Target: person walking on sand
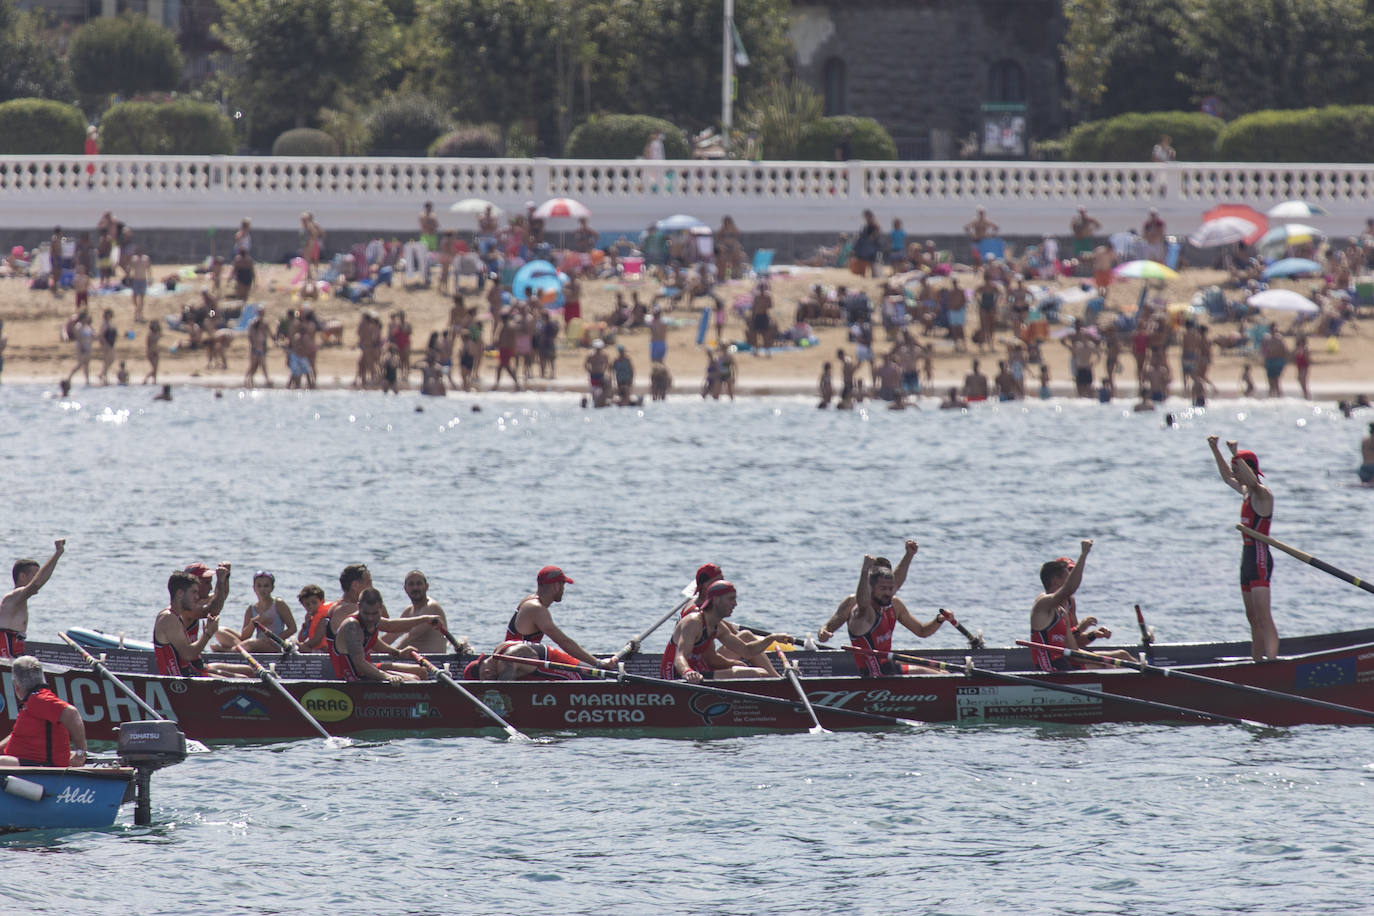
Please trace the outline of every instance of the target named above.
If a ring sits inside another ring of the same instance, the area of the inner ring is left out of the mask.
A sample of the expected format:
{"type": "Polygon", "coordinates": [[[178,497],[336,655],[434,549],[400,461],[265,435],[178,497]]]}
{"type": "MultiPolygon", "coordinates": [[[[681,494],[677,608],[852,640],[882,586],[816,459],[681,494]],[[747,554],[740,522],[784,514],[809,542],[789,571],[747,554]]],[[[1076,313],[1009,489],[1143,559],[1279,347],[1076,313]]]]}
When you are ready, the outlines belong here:
{"type": "MultiPolygon", "coordinates": [[[[1278,658],[1279,639],[1271,610],[1270,584],[1272,573],[1272,557],[1269,545],[1242,532],[1242,552],[1240,578],[1243,602],[1252,635],[1252,657],[1256,662],[1278,658]]],[[[1229,463],[1218,447],[1218,435],[1209,435],[1207,441],[1223,482],[1242,495],[1241,520],[1242,525],[1261,534],[1268,535],[1272,521],[1274,500],[1271,491],[1260,482],[1261,473],[1257,457],[1253,451],[1237,449],[1237,441],[1229,440],[1226,444],[1231,456],[1229,463]]]]}
{"type": "Polygon", "coordinates": [[[1309,377],[1311,358],[1307,336],[1299,333],[1292,355],[1292,360],[1300,387],[1304,399],[1310,400],[1311,396],[1309,388],[1309,377]]]}

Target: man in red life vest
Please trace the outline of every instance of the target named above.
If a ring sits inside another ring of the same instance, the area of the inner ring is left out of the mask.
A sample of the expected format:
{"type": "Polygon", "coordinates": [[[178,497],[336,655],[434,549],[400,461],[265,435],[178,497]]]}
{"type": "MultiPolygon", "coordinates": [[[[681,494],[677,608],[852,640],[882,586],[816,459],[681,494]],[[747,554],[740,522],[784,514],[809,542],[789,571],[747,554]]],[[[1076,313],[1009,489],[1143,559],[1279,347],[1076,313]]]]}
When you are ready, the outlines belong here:
{"type": "MultiPolygon", "coordinates": [[[[897,576],[889,566],[866,554],[855,594],[840,605],[836,612],[818,632],[818,640],[827,641],[841,622],[846,622],[851,645],[865,651],[853,653],[860,677],[874,677],[907,673],[936,673],[934,669],[900,664],[884,657],[891,652],[895,626],[899,623],[919,637],[927,638],[935,633],[944,622],[944,615],[938,615],[928,623],[919,622],[895,593],[900,586],[897,576]]],[[[916,552],[916,542],[910,539],[898,570],[903,581],[911,559],[916,552]]]]}
{"type": "Polygon", "coordinates": [[[760,667],[744,665],[723,656],[716,648],[717,642],[737,658],[747,658],[762,652],[771,642],[791,642],[788,634],[770,634],[764,637],[748,637],[732,633],[721,625],[737,605],[736,589],[730,582],[720,579],[708,586],[703,605],[679,621],[662,658],[660,676],[666,679],[682,679],[693,683],[708,679],[724,679],[777,676],[775,672],[760,667]]]}
{"type": "Polygon", "coordinates": [[[16,561],[12,570],[14,588],[0,599],[0,658],[22,656],[25,651],[24,643],[28,625],[28,600],[36,594],[50,578],[65,548],[65,539],[54,540],[54,552],[42,566],[36,560],[24,558],[16,561]]]}
{"type": "MultiPolygon", "coordinates": [[[[1279,640],[1271,609],[1270,586],[1272,571],[1272,555],[1268,545],[1242,533],[1242,555],[1240,575],[1243,603],[1252,634],[1252,658],[1256,661],[1276,659],[1279,647],[1279,640]]],[[[1241,521],[1244,526],[1264,534],[1269,534],[1274,502],[1272,492],[1260,482],[1261,473],[1255,452],[1247,450],[1238,450],[1236,440],[1229,440],[1226,444],[1232,456],[1228,463],[1218,448],[1218,436],[1212,434],[1207,440],[1222,479],[1230,487],[1242,495],[1241,521]]]]}
{"type": "MultiPolygon", "coordinates": [[[[1034,601],[1030,618],[1032,642],[1053,648],[1032,648],[1032,659],[1036,669],[1046,671],[1075,670],[1081,668],[1107,667],[1106,663],[1099,663],[1075,659],[1064,653],[1062,649],[1079,650],[1097,638],[1110,638],[1111,630],[1097,625],[1096,617],[1088,617],[1079,623],[1074,595],[1082,580],[1085,561],[1094,543],[1090,538],[1081,541],[1081,551],[1077,562],[1063,557],[1043,563],[1040,574],[1044,591],[1034,601]]],[[[1130,654],[1122,650],[1110,650],[1099,654],[1131,660],[1130,654]]]]}
{"type": "Polygon", "coordinates": [[[58,698],[47,686],[41,663],[34,657],[25,655],[15,658],[12,669],[14,695],[20,707],[11,735],[0,740],[0,766],[41,766],[52,767],[85,766],[88,743],[81,716],[74,707],[58,698]]]}
{"type": "MultiPolygon", "coordinates": [[[[173,676],[195,676],[250,677],[254,674],[250,666],[203,662],[202,653],[219,626],[218,612],[205,617],[202,633],[202,612],[205,606],[199,601],[200,586],[198,578],[184,569],[171,574],[168,581],[169,605],[157,615],[153,633],[154,650],[159,674],[173,676]]],[[[230,564],[220,564],[215,576],[226,593],[230,564]]]]}
{"type": "Polygon", "coordinates": [[[421,668],[414,665],[399,665],[388,661],[381,666],[371,662],[370,653],[374,648],[387,652],[395,658],[408,657],[407,653],[378,639],[379,633],[401,633],[423,625],[438,626],[439,618],[433,615],[423,615],[400,619],[385,618],[383,600],[377,589],[371,587],[361,590],[356,612],[343,620],[335,637],[325,641],[336,674],[345,681],[368,680],[395,683],[425,679],[421,668]]]}
{"type": "Polygon", "coordinates": [[[558,566],[545,566],[537,573],[537,591],[522,600],[508,623],[506,640],[539,643],[546,636],[577,661],[598,667],[614,668],[618,660],[616,656],[599,659],[589,653],[560,629],[552,619],[550,607],[563,599],[565,584],[574,584],[558,566]]]}

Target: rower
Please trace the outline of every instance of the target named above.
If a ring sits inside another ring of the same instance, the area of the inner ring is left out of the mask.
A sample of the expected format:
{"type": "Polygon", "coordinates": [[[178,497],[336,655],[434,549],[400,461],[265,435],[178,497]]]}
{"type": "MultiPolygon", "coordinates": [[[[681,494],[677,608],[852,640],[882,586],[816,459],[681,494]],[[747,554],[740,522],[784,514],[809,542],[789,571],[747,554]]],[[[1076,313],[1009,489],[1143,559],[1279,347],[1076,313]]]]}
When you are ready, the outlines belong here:
{"type": "MultiPolygon", "coordinates": [[[[1242,554],[1240,576],[1243,603],[1252,634],[1252,657],[1255,661],[1272,660],[1278,656],[1279,640],[1271,609],[1270,586],[1272,571],[1272,556],[1269,546],[1242,533],[1242,554]]],[[[1263,475],[1259,468],[1257,457],[1253,451],[1238,450],[1236,440],[1230,440],[1225,444],[1232,455],[1228,463],[1218,448],[1218,435],[1210,435],[1207,440],[1222,480],[1242,495],[1241,524],[1263,534],[1269,534],[1274,502],[1271,491],[1258,480],[1263,475]]]]}
{"type": "Polygon", "coordinates": [[[540,569],[537,575],[537,591],[522,600],[508,623],[505,640],[538,643],[546,636],[578,661],[597,667],[614,668],[617,660],[615,656],[599,659],[593,656],[567,635],[553,622],[549,606],[562,600],[566,584],[575,584],[559,567],[550,565],[540,569]]]}
{"type": "Polygon", "coordinates": [[[65,539],[56,539],[54,543],[54,552],[42,566],[35,560],[26,558],[15,561],[12,570],[14,588],[0,599],[0,658],[16,658],[25,654],[25,641],[28,624],[28,600],[47,583],[65,549],[65,539]]]}
{"type": "Polygon", "coordinates": [[[428,596],[429,584],[425,575],[420,570],[410,570],[404,579],[403,588],[411,603],[400,615],[402,620],[421,615],[435,616],[439,621],[439,626],[418,626],[389,641],[398,649],[405,651],[413,649],[427,655],[447,653],[450,649],[443,633],[448,629],[446,616],[440,604],[428,596]]]}
{"type": "MultiPolygon", "coordinates": [[[[927,638],[935,633],[946,619],[942,612],[926,624],[918,621],[895,594],[899,583],[892,569],[871,555],[865,555],[858,584],[849,613],[841,616],[846,606],[844,602],[818,634],[818,639],[827,640],[842,620],[846,620],[851,646],[864,651],[853,653],[860,678],[887,676],[909,673],[939,673],[933,669],[899,663],[885,658],[892,650],[892,639],[897,622],[921,638],[927,638]]],[[[907,565],[916,551],[916,542],[908,541],[903,566],[907,565]]]]}
{"type": "MultiPolygon", "coordinates": [[[[693,600],[682,611],[680,618],[684,618],[704,605],[706,589],[713,583],[724,579],[722,568],[715,563],[705,563],[697,570],[696,579],[697,590],[693,600]]],[[[773,676],[779,676],[767,654],[765,644],[759,651],[748,657],[736,657],[727,651],[720,653],[733,664],[741,664],[765,669],[773,676]]],[[[740,627],[730,620],[722,620],[720,626],[732,634],[739,636],[740,627]]]]}
{"type": "MultiPolygon", "coordinates": [[[[199,599],[200,584],[196,575],[179,569],[168,578],[169,605],[157,614],[153,634],[154,652],[159,673],[163,675],[185,677],[213,676],[230,677],[251,677],[254,673],[249,666],[220,663],[205,663],[202,657],[204,649],[219,627],[218,613],[204,619],[204,631],[200,633],[202,604],[199,599]]],[[[228,564],[220,564],[215,576],[222,583],[228,583],[228,564]]]]}
{"type": "Polygon", "coordinates": [[[68,767],[85,765],[87,750],[86,734],[81,716],[74,706],[60,699],[47,687],[41,663],[34,656],[22,655],[14,659],[12,668],[13,688],[19,709],[12,732],[0,741],[0,766],[68,767]]]}
{"type": "Polygon", "coordinates": [[[662,658],[660,672],[662,678],[699,682],[706,679],[761,678],[778,675],[771,669],[741,664],[723,656],[715,647],[717,642],[738,658],[748,658],[765,651],[768,645],[775,642],[792,642],[788,634],[770,634],[764,637],[747,637],[733,633],[720,625],[737,606],[736,588],[729,582],[721,578],[708,586],[703,605],[679,621],[662,658]]]}
{"type": "Polygon", "coordinates": [[[339,581],[343,593],[341,598],[329,605],[328,615],[324,619],[323,632],[312,635],[311,647],[318,646],[332,652],[329,648],[343,622],[358,610],[360,594],[366,589],[373,587],[370,572],[365,564],[348,564],[340,574],[339,581]]]}
{"type": "Polygon", "coordinates": [[[388,662],[379,666],[371,661],[370,652],[375,648],[379,648],[398,658],[409,654],[377,639],[381,632],[396,633],[408,631],[422,625],[437,626],[438,618],[431,615],[410,617],[404,620],[385,619],[382,596],[376,589],[368,587],[360,592],[357,611],[342,622],[336,636],[325,641],[335,673],[344,681],[370,680],[397,683],[424,679],[424,671],[415,665],[400,665],[388,662]]]}
{"type": "MultiPolygon", "coordinates": [[[[906,580],[910,565],[918,550],[918,542],[913,539],[906,539],[904,546],[904,553],[894,572],[889,561],[883,557],[874,558],[874,570],[886,568],[889,576],[893,579],[893,594],[901,590],[906,580]]],[[[857,604],[856,592],[848,595],[839,604],[836,611],[818,631],[817,638],[819,642],[826,642],[833,636],[840,624],[850,620],[857,604]]]]}
{"type": "Polygon", "coordinates": [[[463,677],[469,680],[582,680],[584,667],[578,659],[558,649],[545,644],[516,640],[504,640],[489,653],[480,656],[464,667],[463,677]],[[513,661],[513,657],[530,659],[529,664],[513,661]]]}
{"type": "MultiPolygon", "coordinates": [[[[1034,601],[1030,617],[1031,641],[1056,648],[1049,649],[1032,647],[1032,658],[1035,668],[1042,671],[1064,671],[1085,668],[1108,667],[1107,663],[1097,663],[1074,659],[1057,647],[1076,650],[1099,638],[1110,638],[1111,630],[1098,626],[1095,616],[1086,618],[1080,623],[1077,618],[1074,595],[1082,580],[1085,560],[1093,545],[1092,539],[1082,539],[1079,560],[1061,557],[1047,562],[1041,566],[1040,576],[1044,590],[1034,601]]],[[[1097,653],[1106,656],[1131,660],[1130,654],[1122,650],[1109,650],[1097,653]]]]}

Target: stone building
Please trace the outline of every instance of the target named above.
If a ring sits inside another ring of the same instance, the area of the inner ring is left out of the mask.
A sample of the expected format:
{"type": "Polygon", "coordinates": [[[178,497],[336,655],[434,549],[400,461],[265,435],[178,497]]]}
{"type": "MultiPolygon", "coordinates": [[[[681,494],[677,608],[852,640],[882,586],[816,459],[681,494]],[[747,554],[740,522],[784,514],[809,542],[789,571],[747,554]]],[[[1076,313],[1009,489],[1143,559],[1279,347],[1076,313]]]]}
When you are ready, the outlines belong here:
{"type": "Polygon", "coordinates": [[[797,75],[825,97],[825,114],[871,117],[883,124],[894,137],[900,159],[1012,158],[1027,155],[1029,141],[1059,135],[1067,125],[1059,47],[1065,29],[1059,0],[794,0],[791,31],[797,75]]]}

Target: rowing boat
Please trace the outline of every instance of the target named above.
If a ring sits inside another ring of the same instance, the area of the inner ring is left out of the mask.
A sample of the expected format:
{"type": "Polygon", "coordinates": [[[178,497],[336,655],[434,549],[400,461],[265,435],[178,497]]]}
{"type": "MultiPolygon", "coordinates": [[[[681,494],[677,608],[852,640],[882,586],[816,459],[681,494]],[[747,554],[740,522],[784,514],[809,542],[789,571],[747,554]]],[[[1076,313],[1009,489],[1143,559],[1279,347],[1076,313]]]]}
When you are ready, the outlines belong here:
{"type": "MultiPolygon", "coordinates": [[[[1127,704],[1114,696],[1163,703],[1276,725],[1367,723],[1371,717],[1198,685],[1194,682],[1127,670],[1030,672],[1028,649],[1008,648],[976,651],[921,649],[920,655],[990,672],[1022,671],[1025,679],[1014,684],[979,674],[912,675],[859,679],[850,654],[831,650],[790,652],[825,729],[871,728],[873,723],[846,713],[867,713],[933,723],[1044,722],[1087,724],[1106,722],[1197,721],[1195,717],[1127,704]],[[1063,692],[1065,686],[1087,691],[1090,695],[1063,692]]],[[[518,729],[547,733],[594,732],[707,736],[766,731],[807,731],[814,724],[788,681],[778,679],[721,681],[726,694],[702,692],[678,681],[643,682],[657,670],[657,657],[640,655],[625,667],[636,679],[465,682],[471,691],[518,729]]],[[[339,681],[324,674],[324,656],[263,656],[289,694],[334,734],[397,733],[411,735],[491,733],[493,724],[473,703],[436,681],[389,684],[339,681]]],[[[1281,659],[1256,665],[1247,658],[1248,643],[1156,644],[1153,662],[1206,677],[1374,711],[1374,629],[1285,639],[1281,659]]],[[[128,648],[105,651],[105,663],[152,708],[178,723],[188,737],[210,742],[287,740],[313,736],[312,729],[273,686],[254,680],[164,677],[153,673],[151,653],[128,648]]],[[[85,667],[74,650],[62,645],[29,642],[29,651],[45,662],[54,692],[77,707],[92,739],[110,739],[118,722],[144,717],[132,701],[85,667]]],[[[468,657],[431,656],[437,666],[457,674],[468,657]]],[[[7,672],[0,671],[7,697],[12,690],[7,672]]]]}

